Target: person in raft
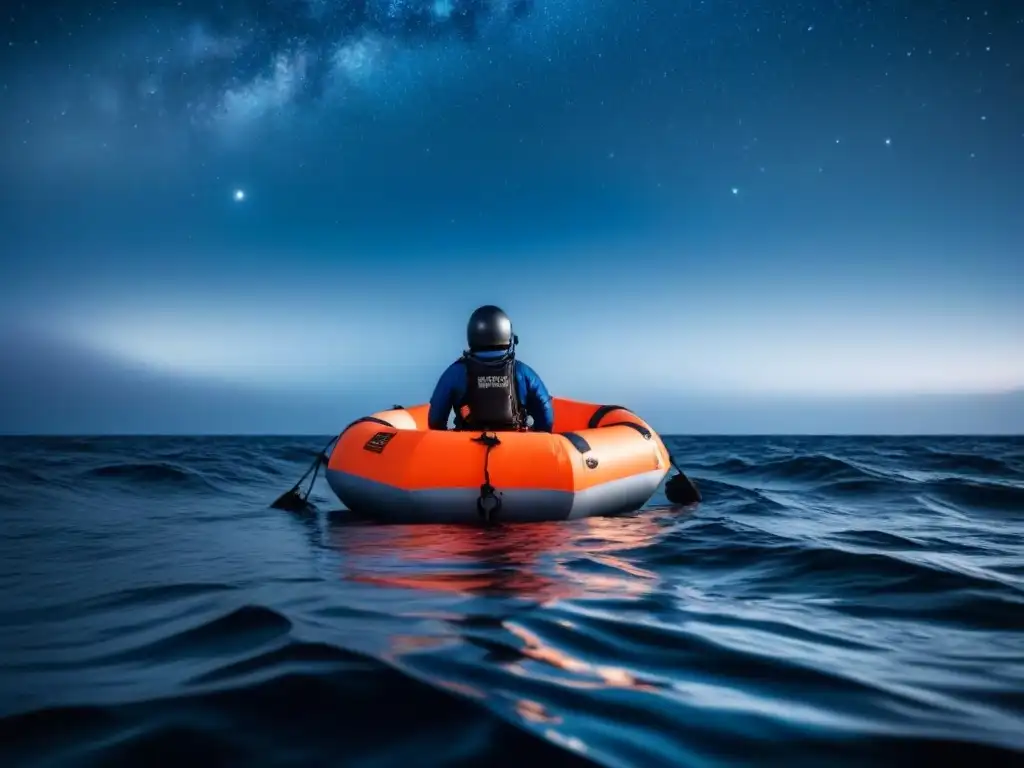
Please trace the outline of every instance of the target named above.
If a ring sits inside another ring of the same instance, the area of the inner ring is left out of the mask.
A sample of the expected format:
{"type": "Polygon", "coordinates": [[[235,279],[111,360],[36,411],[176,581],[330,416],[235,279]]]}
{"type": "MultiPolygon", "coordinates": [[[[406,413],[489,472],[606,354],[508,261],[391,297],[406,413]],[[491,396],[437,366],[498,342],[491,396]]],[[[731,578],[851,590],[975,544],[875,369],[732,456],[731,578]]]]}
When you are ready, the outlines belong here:
{"type": "Polygon", "coordinates": [[[446,430],[451,410],[455,410],[455,430],[527,431],[527,417],[533,417],[532,431],[552,432],[554,417],[551,397],[541,379],[533,369],[515,357],[515,348],[519,338],[513,333],[510,318],[498,306],[486,305],[478,308],[472,313],[467,326],[467,340],[469,349],[446,369],[439,379],[430,400],[428,423],[431,430],[446,430]]]}

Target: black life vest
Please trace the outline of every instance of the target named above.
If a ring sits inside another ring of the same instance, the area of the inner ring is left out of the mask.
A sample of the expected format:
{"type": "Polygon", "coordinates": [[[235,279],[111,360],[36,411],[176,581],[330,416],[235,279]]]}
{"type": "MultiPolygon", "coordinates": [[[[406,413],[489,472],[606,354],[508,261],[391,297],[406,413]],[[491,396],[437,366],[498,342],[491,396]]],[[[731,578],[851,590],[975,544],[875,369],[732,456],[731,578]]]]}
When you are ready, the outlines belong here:
{"type": "Polygon", "coordinates": [[[466,353],[460,359],[466,370],[466,390],[463,398],[456,408],[455,423],[457,429],[476,430],[516,430],[527,426],[519,397],[514,356],[510,355],[497,361],[482,361],[466,353]]]}

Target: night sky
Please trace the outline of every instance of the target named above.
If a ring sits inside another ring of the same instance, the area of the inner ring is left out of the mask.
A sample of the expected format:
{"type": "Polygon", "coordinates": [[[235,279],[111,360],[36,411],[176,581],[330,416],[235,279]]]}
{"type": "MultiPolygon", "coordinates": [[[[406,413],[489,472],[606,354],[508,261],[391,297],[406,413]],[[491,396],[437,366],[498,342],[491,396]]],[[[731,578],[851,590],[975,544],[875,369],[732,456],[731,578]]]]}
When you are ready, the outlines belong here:
{"type": "Polygon", "coordinates": [[[438,375],[462,351],[467,315],[480,303],[507,309],[521,340],[520,354],[559,395],[631,405],[665,432],[944,432],[1024,430],[1024,9],[1020,2],[720,0],[166,0],[7,3],[0,62],[0,432],[332,432],[369,410],[426,400],[438,375]]]}

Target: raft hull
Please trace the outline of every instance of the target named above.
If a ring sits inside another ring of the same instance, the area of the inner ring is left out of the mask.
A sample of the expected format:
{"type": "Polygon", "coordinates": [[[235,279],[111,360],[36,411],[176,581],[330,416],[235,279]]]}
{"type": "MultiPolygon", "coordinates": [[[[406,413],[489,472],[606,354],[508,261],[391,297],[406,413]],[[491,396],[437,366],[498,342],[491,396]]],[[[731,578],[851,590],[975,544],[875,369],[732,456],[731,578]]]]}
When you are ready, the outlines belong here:
{"type": "MultiPolygon", "coordinates": [[[[644,505],[656,491],[666,473],[666,469],[658,469],[626,477],[578,491],[524,488],[498,489],[496,493],[503,503],[494,518],[504,522],[535,522],[567,520],[593,516],[609,516],[635,511],[644,505]]],[[[450,523],[477,522],[481,519],[478,508],[479,488],[440,488],[408,490],[340,471],[327,469],[327,480],[334,493],[348,509],[360,515],[395,523],[423,522],[450,523]]]]}
{"type": "Polygon", "coordinates": [[[541,522],[616,515],[639,509],[651,498],[668,472],[671,459],[659,436],[640,417],[623,407],[554,398],[555,423],[551,433],[429,430],[426,425],[429,406],[398,407],[355,420],[341,433],[324,470],[329,485],[342,504],[356,514],[388,522],[475,522],[481,520],[482,486],[489,482],[499,503],[488,518],[496,522],[541,522]]]}

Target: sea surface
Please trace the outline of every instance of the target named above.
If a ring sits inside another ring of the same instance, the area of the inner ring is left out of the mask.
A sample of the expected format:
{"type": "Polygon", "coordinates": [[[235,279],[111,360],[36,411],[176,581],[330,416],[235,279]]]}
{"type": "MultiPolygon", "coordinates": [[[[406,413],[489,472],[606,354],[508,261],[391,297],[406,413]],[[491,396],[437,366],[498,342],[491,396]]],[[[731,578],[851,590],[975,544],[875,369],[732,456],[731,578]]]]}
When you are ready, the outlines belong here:
{"type": "Polygon", "coordinates": [[[797,765],[899,765],[944,759],[979,765],[1024,764],[1024,438],[688,437],[665,440],[705,495],[695,508],[671,508],[659,492],[645,510],[624,518],[501,527],[373,525],[351,520],[321,479],[313,492],[318,512],[301,516],[267,506],[296,481],[328,439],[324,438],[7,438],[0,441],[0,766],[157,765],[293,766],[578,765],[636,766],[797,765]]]}

